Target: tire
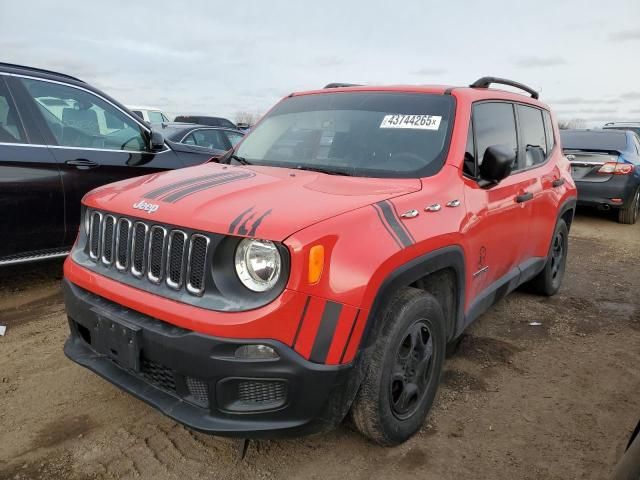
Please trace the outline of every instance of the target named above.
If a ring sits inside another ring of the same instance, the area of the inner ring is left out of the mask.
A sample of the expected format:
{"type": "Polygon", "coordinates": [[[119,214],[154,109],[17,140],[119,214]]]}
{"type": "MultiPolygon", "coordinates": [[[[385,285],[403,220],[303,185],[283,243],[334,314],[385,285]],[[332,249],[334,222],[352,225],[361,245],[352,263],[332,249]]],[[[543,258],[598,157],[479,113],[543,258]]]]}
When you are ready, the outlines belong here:
{"type": "Polygon", "coordinates": [[[560,288],[565,273],[568,250],[568,229],[564,220],[560,219],[557,224],[553,235],[551,245],[544,268],[535,278],[530,281],[530,287],[533,292],[541,295],[550,296],[555,295],[560,288]]]}
{"type": "Polygon", "coordinates": [[[639,187],[630,203],[627,207],[618,209],[618,222],[622,224],[635,224],[638,218],[640,211],[640,187],[639,187]]]}
{"type": "Polygon", "coordinates": [[[399,291],[388,304],[380,321],[385,322],[375,343],[367,371],[351,409],[351,418],[358,431],[371,440],[383,446],[397,445],[407,440],[421,428],[436,396],[442,371],[446,347],[445,319],[440,305],[433,296],[421,290],[407,287],[399,291]]]}

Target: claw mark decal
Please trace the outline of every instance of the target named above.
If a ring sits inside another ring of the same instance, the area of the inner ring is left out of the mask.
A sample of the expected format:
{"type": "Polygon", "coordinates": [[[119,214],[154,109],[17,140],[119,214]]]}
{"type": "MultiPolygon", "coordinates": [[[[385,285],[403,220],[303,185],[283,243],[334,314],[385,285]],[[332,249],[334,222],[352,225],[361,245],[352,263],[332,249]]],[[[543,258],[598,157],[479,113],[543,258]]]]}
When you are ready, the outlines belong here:
{"type": "Polygon", "coordinates": [[[411,233],[401,221],[399,216],[393,204],[387,199],[372,205],[384,227],[398,245],[401,248],[405,248],[415,243],[415,240],[411,233]]]}
{"type": "Polygon", "coordinates": [[[221,185],[252,177],[256,175],[252,172],[240,171],[227,172],[196,177],[167,185],[151,191],[144,195],[144,198],[161,200],[170,203],[174,203],[188,196],[201,191],[221,185]]]}
{"type": "Polygon", "coordinates": [[[239,235],[245,235],[250,237],[254,237],[258,228],[262,222],[272,211],[272,209],[267,210],[254,220],[257,212],[254,211],[254,207],[251,207],[239,214],[230,224],[228,232],[230,234],[236,233],[239,235]],[[253,221],[250,226],[249,224],[253,219],[253,221]]]}

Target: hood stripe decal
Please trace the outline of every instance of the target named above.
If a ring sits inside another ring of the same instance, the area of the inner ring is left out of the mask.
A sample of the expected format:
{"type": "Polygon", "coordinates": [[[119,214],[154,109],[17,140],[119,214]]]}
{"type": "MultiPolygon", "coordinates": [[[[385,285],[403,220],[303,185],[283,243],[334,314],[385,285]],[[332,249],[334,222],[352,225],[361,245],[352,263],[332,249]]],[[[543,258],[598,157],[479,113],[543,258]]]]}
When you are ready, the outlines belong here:
{"type": "Polygon", "coordinates": [[[229,227],[228,233],[232,235],[235,231],[235,230],[238,225],[242,220],[246,214],[252,211],[254,207],[252,206],[238,215],[231,223],[229,227]]]}
{"type": "Polygon", "coordinates": [[[214,180],[207,182],[197,184],[174,192],[161,199],[163,201],[170,203],[174,203],[188,196],[201,191],[221,185],[252,177],[256,174],[247,172],[214,180]]]}
{"type": "Polygon", "coordinates": [[[225,173],[220,173],[191,178],[177,182],[172,183],[155,189],[143,195],[144,198],[150,199],[154,199],[159,197],[166,193],[184,186],[188,186],[199,182],[230,175],[236,172],[223,172],[225,173]]]}
{"type": "Polygon", "coordinates": [[[405,248],[410,246],[415,243],[415,240],[411,234],[402,223],[392,203],[387,200],[383,200],[372,205],[376,211],[383,225],[396,242],[400,248],[405,248]]]}

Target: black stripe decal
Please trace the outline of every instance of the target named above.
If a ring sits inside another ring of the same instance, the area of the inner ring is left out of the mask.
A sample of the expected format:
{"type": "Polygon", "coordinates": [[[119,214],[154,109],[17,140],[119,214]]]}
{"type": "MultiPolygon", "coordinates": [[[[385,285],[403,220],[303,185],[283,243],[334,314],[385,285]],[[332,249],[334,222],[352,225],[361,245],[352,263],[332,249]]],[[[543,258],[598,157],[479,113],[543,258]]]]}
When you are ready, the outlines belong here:
{"type": "Polygon", "coordinates": [[[218,186],[229,183],[252,177],[256,174],[250,173],[245,173],[243,174],[237,175],[230,177],[221,178],[208,182],[197,184],[193,186],[179,190],[161,199],[163,201],[170,203],[174,203],[188,196],[201,191],[218,186]]]}
{"type": "Polygon", "coordinates": [[[328,354],[332,339],[333,339],[338,320],[342,309],[342,304],[330,301],[326,301],[325,306],[310,356],[310,361],[318,363],[324,363],[328,354]]]}
{"type": "Polygon", "coordinates": [[[413,245],[415,243],[415,239],[400,217],[395,206],[392,202],[388,201],[385,202],[389,204],[393,211],[396,219],[397,220],[399,225],[405,232],[410,239],[413,245]]]}
{"type": "Polygon", "coordinates": [[[360,311],[361,310],[358,310],[353,321],[350,331],[345,343],[340,359],[340,363],[344,363],[343,362],[345,356],[354,331],[359,317],[360,311]]]}
{"type": "Polygon", "coordinates": [[[254,207],[252,206],[238,215],[231,223],[229,227],[228,233],[232,234],[235,230],[238,225],[246,214],[253,210],[254,207]]]}
{"type": "Polygon", "coordinates": [[[255,236],[257,229],[264,219],[266,217],[272,212],[271,208],[264,213],[257,219],[255,221],[252,226],[251,230],[248,232],[248,236],[251,237],[255,236]]]}
{"type": "Polygon", "coordinates": [[[381,210],[377,204],[372,205],[378,216],[382,224],[389,234],[397,244],[400,249],[404,248],[402,244],[388,225],[384,218],[381,210]]]}
{"type": "Polygon", "coordinates": [[[392,208],[389,202],[385,201],[381,201],[376,204],[381,209],[382,213],[388,224],[395,233],[398,239],[405,248],[413,244],[414,243],[411,238],[404,229],[397,217],[396,217],[392,208]]]}
{"type": "Polygon", "coordinates": [[[195,177],[170,184],[160,187],[149,192],[143,196],[145,198],[154,199],[177,188],[183,187],[197,183],[203,181],[210,180],[224,176],[227,176],[231,174],[235,174],[235,172],[225,172],[216,174],[200,176],[201,177],[195,177]]]}
{"type": "Polygon", "coordinates": [[[303,323],[311,298],[312,297],[308,296],[305,303],[300,319],[299,324],[293,339],[292,346],[295,346],[296,343],[303,324],[303,323]]]}

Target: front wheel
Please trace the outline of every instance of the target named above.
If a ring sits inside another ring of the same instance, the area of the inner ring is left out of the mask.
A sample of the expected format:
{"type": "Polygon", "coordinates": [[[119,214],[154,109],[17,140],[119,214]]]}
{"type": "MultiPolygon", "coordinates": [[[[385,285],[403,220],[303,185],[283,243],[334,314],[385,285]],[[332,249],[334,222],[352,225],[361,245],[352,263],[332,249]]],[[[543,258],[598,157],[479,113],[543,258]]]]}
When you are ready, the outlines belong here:
{"type": "Polygon", "coordinates": [[[618,214],[618,222],[624,224],[635,224],[638,218],[640,210],[640,187],[639,187],[630,203],[627,207],[619,209],[618,214]]]}
{"type": "Polygon", "coordinates": [[[380,321],[384,322],[379,336],[376,341],[367,372],[352,407],[351,416],[356,427],[363,435],[384,446],[396,445],[407,440],[420,429],[435,399],[444,362],[446,347],[445,321],[441,306],[433,296],[421,290],[407,287],[399,291],[387,307],[380,321]]]}
{"type": "Polygon", "coordinates": [[[564,220],[560,219],[557,224],[553,235],[552,242],[544,268],[530,283],[534,292],[542,295],[551,296],[556,294],[560,288],[564,276],[568,251],[568,229],[564,220]]]}

